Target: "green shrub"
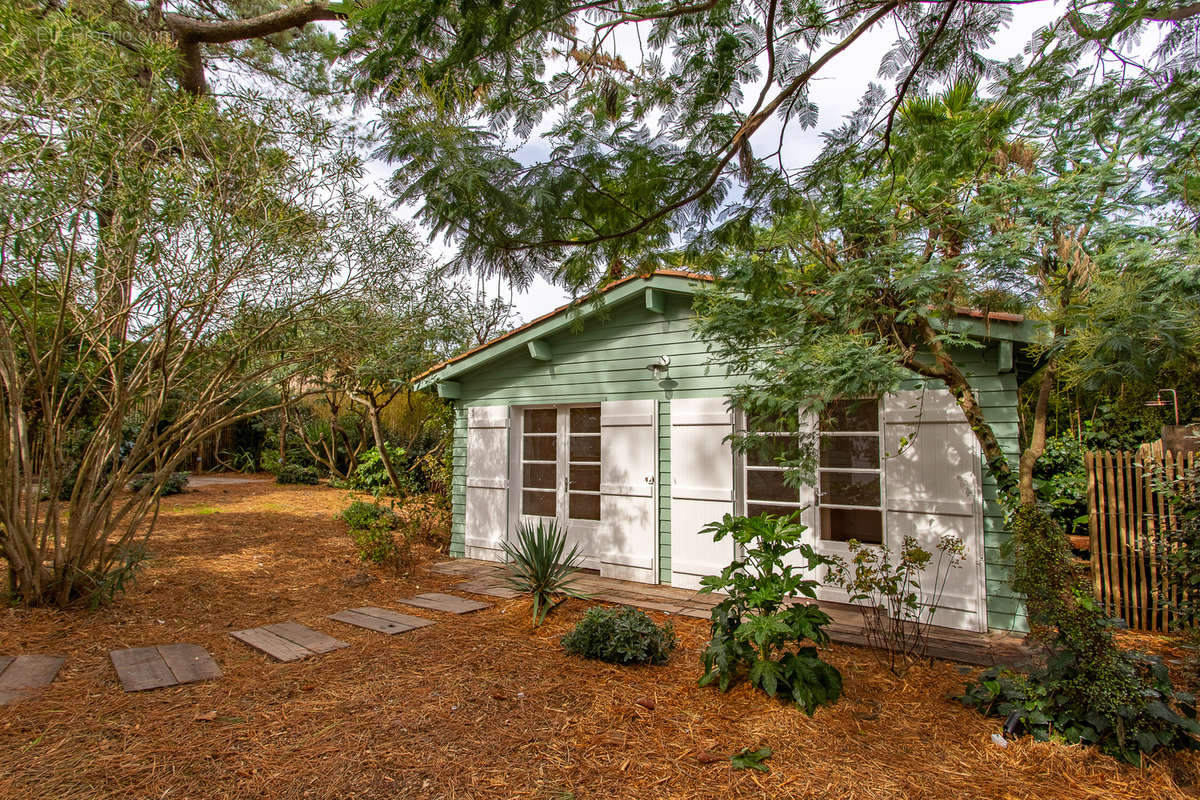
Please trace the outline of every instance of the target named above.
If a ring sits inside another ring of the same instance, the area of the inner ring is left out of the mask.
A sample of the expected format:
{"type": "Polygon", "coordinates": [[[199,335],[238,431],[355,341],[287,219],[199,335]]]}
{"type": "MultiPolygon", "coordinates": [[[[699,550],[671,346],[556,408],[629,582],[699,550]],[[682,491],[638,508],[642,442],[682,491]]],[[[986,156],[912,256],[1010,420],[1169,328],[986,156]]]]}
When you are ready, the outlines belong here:
{"type": "MultiPolygon", "coordinates": [[[[164,496],[182,493],[188,482],[190,472],[173,472],[163,480],[158,489],[158,495],[164,496]]],[[[129,487],[132,491],[137,492],[154,481],[154,473],[143,473],[134,477],[130,482],[129,487]]]]}
{"type": "Polygon", "coordinates": [[[562,643],[567,652],[589,658],[617,664],[664,664],[677,643],[671,623],[659,628],[644,612],[628,607],[613,609],[593,607],[587,610],[584,617],[570,633],[563,637],[562,643]]]}
{"type": "Polygon", "coordinates": [[[852,539],[848,544],[850,564],[839,557],[832,557],[828,581],[846,591],[851,603],[858,607],[863,617],[865,633],[869,643],[885,656],[890,672],[901,677],[915,664],[927,657],[930,629],[945,588],[949,571],[960,567],[965,557],[965,545],[957,536],[944,535],[937,545],[938,558],[935,563],[931,553],[921,548],[914,537],[905,536],[896,562],[890,549],[865,545],[852,539]],[[931,562],[935,565],[931,581],[922,580],[931,562]]]}
{"type": "Polygon", "coordinates": [[[312,467],[289,464],[279,469],[275,479],[278,484],[301,485],[317,485],[319,478],[317,470],[312,467]]]}
{"type": "Polygon", "coordinates": [[[533,596],[533,623],[535,627],[541,624],[552,609],[569,597],[586,598],[586,595],[572,589],[573,575],[578,571],[581,557],[576,546],[566,553],[566,534],[553,521],[547,526],[540,522],[536,525],[523,523],[517,527],[516,543],[502,542],[502,547],[508,558],[509,584],[518,591],[533,596]],[[555,594],[563,595],[561,599],[554,601],[555,594]]]}
{"type": "Polygon", "coordinates": [[[394,511],[378,504],[355,500],[337,516],[346,522],[360,559],[366,562],[382,566],[394,566],[404,562],[408,553],[408,541],[403,538],[398,542],[394,532],[400,527],[400,519],[394,511]]]}
{"type": "MultiPolygon", "coordinates": [[[[372,448],[363,454],[355,469],[348,477],[345,483],[348,488],[359,491],[369,492],[377,496],[395,493],[378,448],[372,448]]],[[[396,446],[388,445],[388,453],[402,486],[403,494],[409,494],[416,491],[416,485],[406,468],[406,449],[396,446]]]]}
{"type": "Polygon", "coordinates": [[[1022,729],[1038,737],[1095,744],[1103,751],[1134,764],[1158,749],[1196,749],[1200,726],[1195,721],[1194,698],[1173,691],[1165,668],[1159,660],[1119,649],[1113,637],[1114,620],[1107,619],[1073,565],[1065,535],[1043,508],[1024,504],[1012,513],[1014,587],[1025,596],[1032,634],[1047,650],[1042,662],[1024,673],[1001,669],[988,670],[979,681],[968,683],[961,701],[983,713],[1009,717],[1006,729],[1022,729]]]}
{"type": "Polygon", "coordinates": [[[715,682],[723,692],[744,674],[750,682],[772,697],[784,696],[811,715],[819,705],[832,704],[841,696],[842,680],[838,670],[820,658],[815,646],[796,646],[804,641],[825,645],[829,639],[823,628],[832,620],[816,606],[794,602],[800,595],[814,600],[817,581],[803,578],[786,560],[795,551],[806,559],[808,571],[830,562],[807,545],[797,544],[805,527],[796,521],[798,514],[780,518],[768,515],[749,518],[726,515],[722,521],[709,524],[703,530],[719,541],[729,535],[745,558],[733,560],[719,576],[703,578],[701,592],[726,592],[729,596],[715,607],[712,612],[711,639],[703,655],[704,674],[700,680],[701,687],[715,682]]]}
{"type": "Polygon", "coordinates": [[[1083,456],[1087,449],[1079,439],[1070,434],[1048,438],[1044,452],[1034,467],[1034,484],[1038,498],[1046,507],[1049,514],[1067,534],[1087,534],[1088,511],[1087,506],[1087,474],[1083,456]]]}

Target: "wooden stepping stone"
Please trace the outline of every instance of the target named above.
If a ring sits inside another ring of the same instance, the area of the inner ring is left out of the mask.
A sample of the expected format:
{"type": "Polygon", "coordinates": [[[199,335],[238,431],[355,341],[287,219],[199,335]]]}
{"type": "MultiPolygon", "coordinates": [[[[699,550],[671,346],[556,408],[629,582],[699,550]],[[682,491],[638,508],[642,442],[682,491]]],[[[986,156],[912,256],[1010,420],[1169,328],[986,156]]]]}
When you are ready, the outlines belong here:
{"type": "Polygon", "coordinates": [[[220,669],[207,651],[198,645],[187,642],[167,645],[143,647],[111,651],[110,658],[126,692],[141,691],[218,678],[222,675],[220,669]]]}
{"type": "Polygon", "coordinates": [[[29,696],[33,690],[49,684],[53,681],[65,660],[65,657],[32,654],[17,656],[0,656],[0,705],[18,701],[29,696]]]}
{"type": "Polygon", "coordinates": [[[289,621],[261,627],[231,632],[231,636],[253,648],[283,662],[297,661],[311,655],[323,653],[350,646],[347,643],[295,622],[289,621]]]}
{"type": "Polygon", "coordinates": [[[377,607],[363,607],[335,613],[330,618],[352,625],[391,635],[405,632],[418,628],[434,624],[434,621],[377,607]]]}
{"type": "Polygon", "coordinates": [[[454,588],[471,593],[506,599],[518,597],[521,593],[495,578],[479,578],[456,584],[454,588]]]}
{"type": "Polygon", "coordinates": [[[490,603],[472,600],[442,593],[431,592],[421,594],[411,598],[401,598],[400,602],[413,606],[458,614],[462,614],[491,607],[490,603]]]}

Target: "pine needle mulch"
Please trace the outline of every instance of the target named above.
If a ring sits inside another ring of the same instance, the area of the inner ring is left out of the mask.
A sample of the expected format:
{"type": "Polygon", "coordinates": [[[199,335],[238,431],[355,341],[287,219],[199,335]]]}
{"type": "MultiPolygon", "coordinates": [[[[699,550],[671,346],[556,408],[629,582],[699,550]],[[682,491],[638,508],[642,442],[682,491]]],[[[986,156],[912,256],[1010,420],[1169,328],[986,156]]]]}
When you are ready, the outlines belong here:
{"type": "Polygon", "coordinates": [[[96,611],[0,610],[0,653],[45,652],[69,656],[58,680],[34,699],[0,708],[0,797],[7,798],[616,798],[984,798],[1168,798],[1196,796],[1197,760],[1192,755],[1161,758],[1140,770],[1086,749],[1018,740],[1001,749],[990,738],[999,726],[946,698],[962,687],[964,668],[940,662],[896,680],[864,649],[834,645],[825,652],[847,679],[844,701],[810,718],[742,686],[725,695],[695,686],[705,621],[674,619],[682,645],[666,667],[620,668],[565,656],[557,642],[587,605],[573,600],[556,610],[542,629],[530,629],[528,600],[498,601],[493,608],[462,616],[419,610],[439,624],[389,638],[324,618],[341,609],[372,604],[407,611],[396,599],[412,592],[449,589],[456,579],[414,566],[406,576],[364,569],[355,559],[343,526],[331,516],[346,504],[346,493],[324,488],[289,488],[263,483],[207,487],[167,501],[151,546],[156,556],[132,591],[112,607],[96,611]],[[180,641],[206,646],[225,672],[220,680],[128,695],[121,690],[106,654],[108,650],[180,641]],[[228,631],[292,619],[348,641],[351,647],[296,663],[278,664],[228,637],[228,631]],[[770,747],[769,773],[732,770],[727,757],[745,747],[770,747]]]}

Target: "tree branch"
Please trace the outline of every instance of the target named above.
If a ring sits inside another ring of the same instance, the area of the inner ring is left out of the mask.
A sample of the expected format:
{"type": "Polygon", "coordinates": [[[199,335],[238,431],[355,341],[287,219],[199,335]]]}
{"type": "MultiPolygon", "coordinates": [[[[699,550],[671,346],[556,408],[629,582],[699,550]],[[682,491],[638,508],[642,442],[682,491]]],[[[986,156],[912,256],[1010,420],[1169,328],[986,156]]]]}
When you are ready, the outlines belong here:
{"type": "Polygon", "coordinates": [[[185,91],[198,96],[207,90],[202,55],[202,44],[220,44],[259,38],[296,28],[301,28],[314,21],[337,21],[345,18],[345,12],[331,10],[331,3],[323,1],[287,7],[251,18],[219,21],[202,20],[174,13],[162,13],[162,22],[175,37],[183,59],[181,82],[185,91]]]}

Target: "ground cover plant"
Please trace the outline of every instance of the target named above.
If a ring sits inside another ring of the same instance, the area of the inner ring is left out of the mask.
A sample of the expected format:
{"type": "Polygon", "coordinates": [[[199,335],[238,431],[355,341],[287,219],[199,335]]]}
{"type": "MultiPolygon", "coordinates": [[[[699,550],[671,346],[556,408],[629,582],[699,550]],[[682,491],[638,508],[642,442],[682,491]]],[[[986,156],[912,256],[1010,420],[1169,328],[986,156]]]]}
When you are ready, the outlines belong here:
{"type": "MultiPolygon", "coordinates": [[[[345,492],[323,487],[293,487],[262,481],[202,488],[165,499],[152,559],[118,604],[68,615],[53,608],[0,608],[0,653],[45,652],[68,656],[59,678],[35,698],[0,710],[0,797],[33,800],[115,800],[163,796],[210,800],[355,796],[360,800],[543,797],[724,800],[735,797],[975,800],[1055,798],[1061,800],[1179,800],[1194,795],[1199,753],[1149,758],[1141,770],[1088,750],[1020,738],[1003,749],[990,744],[997,723],[945,698],[963,681],[959,665],[939,661],[898,681],[865,649],[831,643],[821,654],[845,676],[845,697],[812,719],[793,706],[764,703],[760,691],[744,683],[723,694],[696,686],[699,657],[709,638],[708,620],[672,617],[679,643],[675,656],[659,668],[634,670],[568,655],[556,642],[582,619],[587,604],[566,602],[538,629],[529,629],[526,599],[496,600],[493,608],[462,616],[423,611],[436,625],[390,637],[329,621],[330,612],[369,605],[405,610],[395,599],[427,591],[455,592],[460,578],[416,568],[407,575],[371,568],[375,581],[355,581],[362,567],[336,513],[346,506],[345,492]],[[199,643],[213,654],[224,674],[220,680],[149,692],[124,694],[106,657],[106,650],[163,643],[165,630],[178,640],[199,643]],[[228,632],[289,618],[349,642],[345,649],[290,664],[275,663],[232,639],[228,632]],[[732,769],[730,758],[745,749],[770,748],[769,773],[732,769]],[[636,703],[642,696],[656,700],[654,711],[636,703]]],[[[658,625],[669,617],[649,611],[658,625]]]]}
{"type": "Polygon", "coordinates": [[[570,633],[563,637],[562,643],[567,652],[589,658],[617,664],[665,664],[677,642],[671,622],[659,627],[643,612],[626,606],[616,609],[596,606],[588,609],[583,618],[570,633]]]}
{"type": "Polygon", "coordinates": [[[801,596],[815,601],[817,583],[785,560],[795,552],[807,561],[808,572],[828,561],[799,540],[806,527],[798,523],[798,515],[780,516],[735,517],[727,514],[721,521],[712,523],[701,530],[719,541],[729,536],[744,556],[731,562],[720,575],[703,578],[701,592],[724,592],[728,596],[712,609],[710,641],[703,655],[702,687],[714,683],[724,692],[743,676],[770,696],[788,699],[811,716],[818,706],[835,703],[843,691],[841,673],[820,657],[815,646],[829,643],[824,628],[831,618],[816,606],[795,601],[801,596]]]}
{"type": "Polygon", "coordinates": [[[1005,716],[1007,730],[1025,731],[1039,738],[1098,745],[1100,750],[1137,765],[1160,749],[1173,750],[1196,749],[1200,744],[1194,696],[1174,690],[1163,662],[1120,647],[1113,634],[1115,620],[1108,620],[1074,566],[1065,535],[1040,507],[1021,507],[1012,518],[1015,557],[1014,587],[1026,597],[1033,637],[1045,647],[1041,659],[1030,670],[993,669],[967,685],[961,702],[986,714],[1005,716]]]}

